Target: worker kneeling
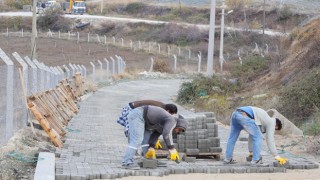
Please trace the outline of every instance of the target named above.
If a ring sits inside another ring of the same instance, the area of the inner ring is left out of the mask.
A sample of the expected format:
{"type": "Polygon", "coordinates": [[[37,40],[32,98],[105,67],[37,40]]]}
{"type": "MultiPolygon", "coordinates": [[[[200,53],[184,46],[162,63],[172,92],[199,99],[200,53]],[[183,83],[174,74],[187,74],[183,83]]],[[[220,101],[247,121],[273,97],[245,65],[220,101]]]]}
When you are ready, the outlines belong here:
{"type": "Polygon", "coordinates": [[[161,134],[169,150],[170,160],[176,161],[180,159],[177,151],[174,147],[173,143],[172,132],[179,133],[185,131],[187,127],[187,123],[184,119],[180,119],[176,118],[170,114],[162,108],[154,106],[149,105],[133,109],[128,115],[129,131],[129,143],[124,156],[122,163],[122,167],[126,169],[140,169],[140,167],[134,160],[134,156],[140,144],[142,144],[142,151],[146,158],[156,159],[155,147],[158,139],[161,134]]]}

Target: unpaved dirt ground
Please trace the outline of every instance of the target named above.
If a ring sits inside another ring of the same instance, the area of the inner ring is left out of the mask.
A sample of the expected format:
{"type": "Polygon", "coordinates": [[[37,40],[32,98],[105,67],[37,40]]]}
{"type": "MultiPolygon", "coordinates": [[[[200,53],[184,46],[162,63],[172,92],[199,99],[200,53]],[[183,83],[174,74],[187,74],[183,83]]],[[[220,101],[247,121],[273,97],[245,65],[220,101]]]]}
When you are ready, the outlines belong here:
{"type": "Polygon", "coordinates": [[[35,170],[37,159],[39,152],[54,152],[55,148],[48,137],[43,130],[35,129],[36,136],[33,134],[30,126],[22,129],[15,133],[13,137],[10,139],[6,145],[0,148],[0,179],[4,180],[21,179],[33,179],[33,175],[35,170]]]}

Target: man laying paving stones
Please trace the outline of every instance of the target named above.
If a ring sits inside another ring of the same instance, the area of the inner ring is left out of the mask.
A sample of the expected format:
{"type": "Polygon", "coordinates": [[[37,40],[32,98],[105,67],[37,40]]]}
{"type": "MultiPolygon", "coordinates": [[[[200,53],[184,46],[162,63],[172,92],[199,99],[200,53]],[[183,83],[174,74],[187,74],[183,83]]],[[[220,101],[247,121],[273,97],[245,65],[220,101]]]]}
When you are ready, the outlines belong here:
{"type": "MultiPolygon", "coordinates": [[[[173,114],[177,114],[177,112],[178,110],[176,105],[172,104],[164,104],[163,102],[152,100],[142,100],[138,101],[130,102],[126,106],[122,108],[122,112],[116,122],[125,127],[125,129],[124,133],[127,138],[128,136],[129,128],[128,121],[128,117],[127,117],[130,111],[136,108],[147,105],[151,105],[160,107],[164,109],[173,115],[173,114]]],[[[161,142],[159,140],[157,146],[161,146],[159,143],[161,142]]]]}
{"type": "Polygon", "coordinates": [[[173,116],[168,112],[162,108],[154,106],[148,105],[149,106],[144,106],[133,109],[128,115],[129,131],[129,143],[126,149],[124,157],[122,163],[122,167],[126,169],[132,169],[136,170],[141,168],[134,160],[134,156],[138,148],[142,144],[148,144],[149,146],[142,147],[142,151],[146,156],[146,158],[155,158],[156,156],[154,148],[158,139],[161,134],[169,150],[170,160],[176,161],[180,159],[177,151],[174,147],[173,143],[172,132],[178,133],[186,130],[187,126],[187,122],[183,119],[178,119],[173,116]]]}
{"type": "Polygon", "coordinates": [[[252,156],[251,165],[256,166],[262,163],[262,158],[260,154],[261,150],[262,143],[263,137],[262,133],[266,133],[267,145],[271,153],[279,163],[281,165],[287,164],[287,159],[281,158],[278,154],[276,149],[275,144],[274,136],[275,130],[282,130],[282,124],[280,120],[276,118],[272,118],[268,115],[266,111],[260,108],[251,106],[244,106],[236,109],[233,113],[231,117],[230,124],[230,133],[227,144],[226,149],[226,156],[224,161],[226,165],[227,164],[233,163],[233,155],[234,147],[240,133],[243,129],[249,133],[249,143],[248,141],[249,156],[252,156]]]}

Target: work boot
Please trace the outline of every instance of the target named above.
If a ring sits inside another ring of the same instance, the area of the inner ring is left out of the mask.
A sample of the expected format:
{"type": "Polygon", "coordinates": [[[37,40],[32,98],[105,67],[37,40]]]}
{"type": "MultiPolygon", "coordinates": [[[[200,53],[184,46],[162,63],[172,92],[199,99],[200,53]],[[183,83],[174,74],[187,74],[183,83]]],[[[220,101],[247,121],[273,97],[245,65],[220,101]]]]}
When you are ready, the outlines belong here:
{"type": "Polygon", "coordinates": [[[260,155],[260,159],[256,161],[252,160],[250,163],[250,166],[254,167],[263,166],[262,158],[260,155]]]}
{"type": "Polygon", "coordinates": [[[123,164],[122,167],[124,169],[135,170],[139,170],[140,168],[141,167],[137,164],[133,163],[129,164],[123,164]]]}
{"type": "Polygon", "coordinates": [[[225,159],[223,162],[223,164],[235,164],[237,162],[231,158],[230,160],[225,159]]]}

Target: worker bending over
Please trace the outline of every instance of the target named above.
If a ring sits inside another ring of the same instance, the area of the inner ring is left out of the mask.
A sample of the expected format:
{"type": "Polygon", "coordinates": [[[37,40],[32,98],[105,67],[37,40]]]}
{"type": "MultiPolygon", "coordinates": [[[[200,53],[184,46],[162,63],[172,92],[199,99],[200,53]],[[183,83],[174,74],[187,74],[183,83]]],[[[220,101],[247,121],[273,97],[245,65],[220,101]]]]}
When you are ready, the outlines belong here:
{"type": "Polygon", "coordinates": [[[155,158],[155,152],[154,148],[158,139],[161,134],[169,150],[170,159],[175,161],[180,159],[177,150],[174,148],[172,134],[173,132],[178,133],[185,131],[187,127],[187,123],[184,119],[180,119],[176,118],[162,108],[154,106],[148,105],[149,106],[144,106],[133,109],[128,115],[129,133],[129,143],[124,156],[122,163],[123,168],[128,169],[140,169],[140,167],[134,160],[134,156],[140,144],[148,144],[148,146],[141,147],[143,152],[147,158],[155,158]]]}
{"type": "Polygon", "coordinates": [[[248,141],[249,156],[253,155],[252,156],[251,166],[252,165],[254,166],[261,163],[262,159],[260,155],[263,137],[262,133],[266,133],[267,147],[268,145],[269,150],[278,162],[282,165],[287,163],[287,159],[280,157],[277,152],[275,144],[274,136],[275,130],[282,130],[282,124],[280,120],[276,118],[272,118],[268,115],[266,111],[260,108],[251,106],[244,106],[236,109],[233,113],[230,122],[230,129],[231,127],[230,133],[227,144],[226,151],[226,156],[224,162],[228,164],[233,162],[233,155],[234,147],[239,135],[241,130],[243,129],[249,133],[249,143],[248,141]]]}

